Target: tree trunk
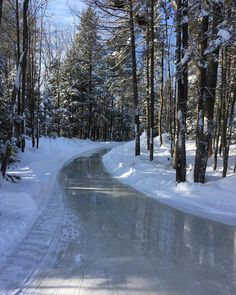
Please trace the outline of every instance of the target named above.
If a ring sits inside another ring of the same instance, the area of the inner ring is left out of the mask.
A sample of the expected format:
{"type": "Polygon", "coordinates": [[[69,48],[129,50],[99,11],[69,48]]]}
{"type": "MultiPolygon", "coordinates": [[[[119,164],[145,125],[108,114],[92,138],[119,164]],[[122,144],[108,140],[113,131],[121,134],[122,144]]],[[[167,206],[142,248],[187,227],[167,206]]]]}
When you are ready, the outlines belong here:
{"type": "MultiPolygon", "coordinates": [[[[225,86],[225,71],[224,64],[225,66],[224,55],[224,49],[222,49],[221,56],[221,85],[220,102],[218,106],[217,117],[217,123],[216,136],[215,143],[214,158],[214,162],[213,169],[216,170],[217,168],[218,157],[220,138],[221,133],[222,125],[221,127],[222,117],[223,117],[222,114],[224,98],[224,90],[223,90],[225,86]]],[[[209,155],[209,151],[208,149],[208,153],[209,155]]]]}
{"type": "Polygon", "coordinates": [[[6,150],[2,161],[1,170],[3,178],[5,178],[6,174],[7,168],[9,161],[11,155],[12,147],[10,143],[11,142],[7,142],[6,146],[6,150]]]}
{"type": "MultiPolygon", "coordinates": [[[[147,21],[146,30],[146,123],[147,141],[147,149],[150,150],[150,40],[149,25],[147,21]]],[[[149,11],[146,12],[149,13],[149,11]]]]}
{"type": "Polygon", "coordinates": [[[109,126],[110,132],[110,141],[114,140],[113,139],[113,117],[114,105],[114,101],[112,96],[111,107],[112,112],[111,113],[109,126]]]}
{"type": "MultiPolygon", "coordinates": [[[[165,14],[165,29],[166,33],[167,51],[167,59],[168,73],[168,77],[169,85],[168,83],[169,89],[168,87],[169,106],[169,130],[171,145],[170,149],[171,155],[172,159],[173,158],[174,140],[173,128],[174,116],[173,107],[174,109],[173,103],[172,82],[171,73],[170,50],[170,46],[168,30],[168,15],[166,11],[165,14]]],[[[165,4],[166,6],[166,2],[165,0],[165,4]]]]}
{"type": "MultiPolygon", "coordinates": [[[[182,69],[177,69],[177,132],[176,155],[176,183],[185,182],[186,178],[186,149],[185,145],[186,123],[186,111],[187,107],[188,87],[188,67],[186,63],[182,65],[182,69]]],[[[188,25],[187,21],[182,24],[182,41],[181,38],[181,11],[183,11],[183,19],[188,15],[188,0],[177,0],[177,36],[176,40],[177,46],[177,59],[178,67],[180,67],[181,61],[181,57],[183,57],[183,54],[186,54],[188,49],[188,25]],[[183,45],[183,50],[181,50],[181,45],[183,45]]]]}
{"type": "Polygon", "coordinates": [[[154,151],[154,49],[155,51],[154,44],[154,38],[155,40],[154,31],[154,0],[151,0],[151,11],[150,30],[150,40],[151,44],[150,53],[150,161],[153,161],[154,151]]]}
{"type": "MultiPolygon", "coordinates": [[[[208,60],[207,77],[206,84],[205,105],[205,114],[207,125],[207,131],[206,129],[207,137],[208,157],[211,157],[213,153],[212,145],[212,141],[214,130],[214,122],[213,124],[214,112],[215,100],[217,80],[218,65],[219,53],[219,46],[212,52],[209,62],[208,60]]],[[[213,15],[212,34],[213,36],[217,34],[219,24],[222,20],[222,6],[223,4],[218,1],[214,1],[213,8],[213,15]]]]}
{"type": "Polygon", "coordinates": [[[201,43],[201,54],[200,77],[200,91],[198,101],[198,117],[196,135],[196,151],[194,171],[194,182],[199,182],[204,183],[205,179],[205,175],[207,160],[207,148],[205,136],[204,131],[204,117],[205,107],[206,83],[206,62],[205,51],[207,47],[207,39],[208,23],[209,21],[208,16],[203,16],[202,20],[200,37],[201,43]]]}
{"type": "Polygon", "coordinates": [[[214,161],[213,170],[216,170],[217,168],[219,146],[220,136],[221,127],[222,113],[222,96],[220,102],[220,103],[218,107],[217,114],[217,125],[215,138],[214,153],[214,161]]]}
{"type": "Polygon", "coordinates": [[[164,92],[164,47],[164,39],[165,41],[164,32],[163,34],[162,50],[161,57],[161,77],[160,94],[160,101],[159,118],[158,124],[160,145],[161,147],[163,143],[162,134],[162,120],[163,112],[164,96],[163,98],[164,92]]]}
{"type": "Polygon", "coordinates": [[[130,24],[131,44],[131,49],[132,67],[133,87],[133,99],[134,103],[135,119],[135,156],[136,156],[140,155],[140,129],[139,114],[138,93],[137,81],[136,56],[136,48],[135,39],[134,26],[133,5],[133,0],[129,0],[129,10],[130,24]]]}
{"type": "Polygon", "coordinates": [[[27,66],[27,61],[28,41],[28,16],[29,0],[24,0],[23,5],[23,50],[24,56],[23,54],[22,71],[22,95],[21,112],[22,120],[21,125],[21,129],[22,139],[21,148],[22,152],[24,152],[25,146],[25,104],[26,94],[26,90],[27,82],[26,84],[27,66]]]}
{"type": "Polygon", "coordinates": [[[225,177],[226,177],[228,165],[228,161],[230,145],[231,141],[233,124],[235,108],[236,94],[236,90],[234,86],[234,94],[231,102],[231,106],[230,110],[228,127],[227,132],[227,136],[226,141],[227,139],[226,145],[223,151],[223,169],[222,176],[225,177]]]}
{"type": "Polygon", "coordinates": [[[39,68],[38,72],[37,89],[37,110],[36,129],[36,148],[39,148],[39,143],[40,131],[39,122],[40,104],[40,92],[41,82],[42,64],[42,57],[43,39],[43,16],[45,12],[42,11],[42,13],[40,25],[40,31],[39,50],[39,68]]]}
{"type": "Polygon", "coordinates": [[[223,151],[223,172],[221,176],[226,177],[228,165],[228,159],[231,140],[232,134],[233,122],[235,117],[235,113],[236,91],[236,72],[234,71],[236,64],[236,59],[234,55],[234,51],[231,51],[228,47],[228,50],[226,50],[226,54],[230,57],[226,60],[228,61],[227,68],[227,93],[226,98],[227,96],[226,105],[226,113],[223,126],[223,133],[222,137],[224,138],[223,151]]]}
{"type": "MultiPolygon", "coordinates": [[[[16,26],[17,44],[17,67],[19,66],[20,58],[20,32],[19,15],[19,2],[20,1],[16,0],[16,26]]],[[[19,87],[17,95],[17,113],[19,117],[21,114],[21,94],[20,87],[19,87]]],[[[19,148],[21,145],[20,139],[21,137],[21,125],[19,124],[17,124],[17,135],[19,148]]]]}
{"type": "Polygon", "coordinates": [[[36,148],[39,148],[39,110],[37,113],[36,128],[37,126],[36,131],[36,148]]]}
{"type": "Polygon", "coordinates": [[[91,103],[92,95],[92,53],[90,48],[89,59],[89,112],[88,129],[88,138],[91,138],[92,136],[92,129],[91,131],[92,125],[92,101],[91,103]]]}
{"type": "Polygon", "coordinates": [[[15,121],[16,107],[16,103],[17,95],[19,92],[20,86],[20,82],[22,74],[22,70],[24,55],[24,51],[21,55],[19,63],[17,69],[17,71],[14,84],[13,87],[11,96],[12,108],[12,135],[11,133],[12,138],[15,138],[16,133],[15,128],[15,121]]]}

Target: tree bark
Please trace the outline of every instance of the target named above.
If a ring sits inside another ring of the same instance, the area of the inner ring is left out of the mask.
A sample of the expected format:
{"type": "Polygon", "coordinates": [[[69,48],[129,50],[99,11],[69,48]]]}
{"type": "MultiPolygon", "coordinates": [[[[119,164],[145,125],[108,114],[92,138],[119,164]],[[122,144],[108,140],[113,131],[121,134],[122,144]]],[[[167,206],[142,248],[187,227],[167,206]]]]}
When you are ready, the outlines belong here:
{"type": "MultiPolygon", "coordinates": [[[[219,45],[212,53],[210,58],[208,62],[207,75],[206,85],[205,106],[205,115],[207,124],[207,141],[208,153],[208,157],[211,157],[213,153],[212,145],[212,141],[214,130],[214,124],[213,120],[214,116],[214,111],[216,91],[217,79],[218,68],[219,50],[219,45]]],[[[212,31],[212,35],[216,35],[218,30],[217,27],[222,20],[222,3],[214,1],[213,8],[213,18],[212,31]]]]}
{"type": "Polygon", "coordinates": [[[1,170],[3,178],[5,178],[6,174],[7,168],[9,161],[11,155],[12,147],[10,143],[11,142],[7,142],[6,146],[6,150],[2,161],[1,170]]]}
{"type": "Polygon", "coordinates": [[[26,92],[27,82],[26,84],[27,66],[27,61],[28,41],[28,16],[29,0],[24,0],[23,5],[23,50],[24,56],[23,54],[22,71],[22,94],[21,113],[22,118],[21,129],[22,139],[21,148],[22,152],[24,152],[25,146],[25,106],[26,92]]]}
{"type": "Polygon", "coordinates": [[[131,44],[131,48],[132,68],[133,88],[133,99],[134,103],[135,121],[135,156],[141,155],[140,154],[140,130],[139,111],[138,92],[137,79],[137,75],[136,54],[136,46],[134,29],[134,25],[133,4],[133,0],[129,0],[129,8],[130,26],[131,44]]]}
{"type": "Polygon", "coordinates": [[[154,38],[155,40],[154,32],[154,0],[151,0],[151,11],[150,30],[150,40],[151,44],[150,53],[150,161],[153,161],[154,151],[154,94],[154,49],[155,51],[154,44],[154,38]]]}
{"type": "MultiPolygon", "coordinates": [[[[168,15],[166,11],[165,12],[165,29],[166,33],[167,51],[167,57],[168,75],[168,82],[169,80],[168,88],[169,106],[169,130],[171,145],[170,149],[172,160],[173,158],[174,140],[173,124],[174,120],[174,106],[173,101],[172,84],[171,71],[170,50],[170,46],[168,30],[168,15]]],[[[166,6],[166,2],[165,0],[165,4],[166,6]]]]}
{"type": "Polygon", "coordinates": [[[230,110],[228,127],[227,132],[227,136],[226,140],[227,140],[225,148],[224,146],[223,155],[223,168],[222,177],[226,177],[228,166],[228,162],[229,152],[232,135],[233,122],[234,118],[235,109],[236,95],[236,90],[234,86],[234,93],[232,98],[230,110]]]}
{"type": "MultiPolygon", "coordinates": [[[[176,155],[176,183],[185,182],[186,178],[186,149],[185,145],[186,123],[186,111],[187,107],[188,87],[188,67],[186,61],[182,66],[181,70],[177,69],[177,132],[176,155]]],[[[183,14],[183,20],[188,14],[188,0],[177,0],[177,36],[176,40],[177,50],[177,67],[180,67],[181,62],[183,55],[187,54],[188,46],[188,25],[187,21],[184,21],[181,27],[181,23],[182,19],[181,14],[181,10],[183,14]],[[181,29],[182,31],[182,41],[181,38],[181,29]]]]}
{"type": "MultiPolygon", "coordinates": [[[[217,122],[216,137],[215,141],[214,158],[214,162],[213,169],[215,170],[217,169],[218,155],[219,149],[220,137],[222,132],[222,128],[221,124],[223,115],[222,109],[223,110],[224,95],[225,79],[225,68],[224,53],[224,49],[222,49],[221,54],[221,79],[220,101],[218,106],[217,117],[217,122]]],[[[209,155],[209,151],[208,149],[208,153],[209,155]]]]}
{"type": "Polygon", "coordinates": [[[162,132],[162,122],[163,112],[164,98],[163,94],[164,96],[164,48],[165,50],[164,39],[165,41],[164,32],[163,34],[162,48],[161,55],[161,77],[160,94],[160,102],[159,117],[158,124],[160,145],[161,147],[163,143],[162,132]]]}
{"type": "Polygon", "coordinates": [[[91,103],[92,95],[92,71],[93,73],[92,64],[92,50],[90,45],[89,60],[89,112],[88,129],[88,138],[91,138],[92,134],[92,101],[91,103]]]}
{"type": "MultiPolygon", "coordinates": [[[[150,150],[150,38],[149,25],[147,21],[146,30],[146,123],[147,141],[147,149],[150,150]]],[[[147,11],[147,15],[148,13],[150,11],[147,11]]]]}
{"type": "Polygon", "coordinates": [[[233,122],[235,117],[235,113],[236,91],[236,72],[234,71],[236,64],[236,59],[234,55],[234,50],[231,51],[230,48],[226,48],[226,54],[228,55],[228,59],[226,55],[227,65],[227,77],[226,81],[227,85],[228,86],[226,91],[227,91],[225,104],[226,104],[225,108],[226,112],[224,118],[222,137],[223,139],[223,168],[222,177],[226,177],[228,166],[228,159],[231,140],[232,134],[233,122]]]}
{"type": "MultiPolygon", "coordinates": [[[[20,53],[21,55],[20,48],[20,32],[19,15],[19,0],[16,0],[16,26],[17,44],[17,67],[19,66],[20,58],[20,53]]],[[[17,113],[19,117],[21,114],[21,94],[20,87],[19,87],[17,95],[17,113]]],[[[19,149],[21,145],[20,137],[21,139],[21,125],[19,124],[17,124],[17,131],[18,145],[19,149]]]]}
{"type": "Polygon", "coordinates": [[[196,151],[194,171],[194,182],[199,182],[204,183],[205,179],[205,175],[207,159],[207,148],[205,136],[204,131],[204,120],[205,106],[206,84],[206,62],[205,51],[207,47],[207,36],[209,17],[207,16],[203,16],[201,27],[200,37],[201,47],[200,73],[200,91],[198,101],[198,117],[196,135],[196,151]]]}

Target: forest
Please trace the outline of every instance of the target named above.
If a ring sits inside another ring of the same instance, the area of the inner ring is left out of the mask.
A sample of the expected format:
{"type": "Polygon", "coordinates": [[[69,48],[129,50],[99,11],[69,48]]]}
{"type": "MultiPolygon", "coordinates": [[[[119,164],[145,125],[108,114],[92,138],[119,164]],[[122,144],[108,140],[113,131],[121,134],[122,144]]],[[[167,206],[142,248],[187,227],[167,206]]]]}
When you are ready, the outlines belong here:
{"type": "Polygon", "coordinates": [[[223,159],[222,178],[227,175],[229,154],[231,146],[236,143],[236,28],[236,2],[231,0],[85,0],[86,8],[80,12],[72,6],[71,11],[74,17],[74,29],[71,34],[50,25],[46,11],[48,0],[0,0],[0,156],[2,177],[7,178],[7,166],[16,160],[19,153],[25,153],[25,139],[31,139],[32,147],[39,148],[41,136],[77,138],[98,141],[124,141],[135,140],[134,156],[140,156],[140,136],[145,132],[150,161],[153,161],[154,139],[157,135],[161,146],[163,136],[167,134],[171,143],[170,148],[172,165],[176,172],[176,183],[186,182],[186,142],[190,139],[195,140],[194,182],[205,183],[208,160],[212,159],[213,169],[217,169],[219,156],[223,159]]]}

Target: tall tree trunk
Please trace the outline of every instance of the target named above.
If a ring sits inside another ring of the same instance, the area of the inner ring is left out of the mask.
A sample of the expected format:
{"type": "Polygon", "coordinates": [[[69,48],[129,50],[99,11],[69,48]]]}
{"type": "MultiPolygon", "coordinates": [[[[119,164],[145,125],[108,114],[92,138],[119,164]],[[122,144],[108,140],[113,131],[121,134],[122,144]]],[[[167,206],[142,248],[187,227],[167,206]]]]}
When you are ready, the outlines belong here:
{"type": "Polygon", "coordinates": [[[154,42],[155,37],[154,34],[154,0],[151,0],[151,12],[150,31],[150,40],[151,44],[150,53],[150,161],[154,160],[153,159],[154,153],[154,49],[155,51],[154,45],[155,47],[154,42]]]}
{"type": "Polygon", "coordinates": [[[221,55],[221,80],[220,101],[218,106],[217,117],[216,140],[215,138],[214,160],[214,162],[213,169],[216,170],[217,168],[218,157],[220,138],[222,128],[221,124],[222,120],[222,113],[224,100],[224,96],[225,78],[225,68],[224,48],[222,48],[221,55]]]}
{"type": "MultiPolygon", "coordinates": [[[[147,21],[146,30],[146,123],[147,141],[147,149],[150,150],[150,39],[149,24],[147,21]]],[[[147,8],[147,14],[149,14],[149,10],[147,8]]]]}
{"type": "MultiPolygon", "coordinates": [[[[206,135],[208,151],[208,157],[211,157],[213,153],[212,145],[212,141],[214,130],[214,122],[213,124],[214,112],[215,100],[217,80],[218,65],[219,53],[219,45],[212,53],[208,62],[207,75],[206,85],[205,106],[205,114],[207,125],[206,135]]],[[[222,10],[223,4],[218,1],[213,1],[213,15],[212,34],[213,36],[217,34],[219,24],[222,20],[222,10]]]]}
{"type": "Polygon", "coordinates": [[[217,122],[217,126],[216,130],[214,150],[214,159],[213,170],[215,170],[217,169],[218,155],[219,148],[220,136],[221,129],[222,111],[222,102],[223,100],[221,96],[221,98],[218,106],[217,115],[217,119],[216,117],[217,122]]]}
{"type": "MultiPolygon", "coordinates": [[[[185,145],[186,123],[186,111],[187,107],[188,87],[188,67],[186,61],[181,67],[180,71],[177,69],[177,132],[176,155],[176,183],[185,182],[186,178],[186,149],[185,145]]],[[[183,14],[183,19],[186,19],[188,12],[188,0],[178,0],[177,3],[177,59],[178,67],[180,67],[181,61],[183,55],[187,54],[188,46],[188,24],[185,20],[182,25],[182,41],[181,38],[181,20],[182,22],[181,13],[182,10],[183,14]],[[181,51],[181,44],[183,45],[183,49],[181,51]]]]}
{"type": "Polygon", "coordinates": [[[109,125],[110,135],[110,141],[114,140],[113,139],[113,116],[114,104],[114,100],[112,96],[111,104],[111,108],[112,112],[111,113],[109,125]]]}
{"type": "Polygon", "coordinates": [[[160,147],[163,143],[162,132],[162,119],[163,115],[164,97],[164,48],[165,50],[164,39],[165,41],[164,32],[163,34],[162,48],[161,55],[161,77],[160,94],[160,103],[159,116],[158,125],[159,133],[160,147]]]}
{"type": "MultiPolygon", "coordinates": [[[[231,141],[233,124],[234,117],[235,111],[236,93],[236,87],[234,86],[233,92],[229,95],[233,96],[231,99],[231,104],[229,116],[229,121],[227,131],[226,146],[224,147],[223,154],[223,169],[222,176],[225,177],[226,177],[228,166],[228,161],[230,145],[231,141]]],[[[236,82],[234,78],[234,83],[236,82]]]]}
{"type": "MultiPolygon", "coordinates": [[[[29,34],[29,43],[28,48],[29,46],[28,53],[29,51],[28,60],[29,65],[28,78],[28,82],[29,86],[28,89],[29,103],[29,107],[31,119],[31,131],[32,147],[35,147],[35,120],[36,102],[35,90],[34,92],[36,81],[35,73],[36,71],[35,66],[35,62],[36,42],[36,37],[30,29],[29,34]]],[[[36,32],[36,25],[35,23],[34,31],[36,32]]]]}
{"type": "Polygon", "coordinates": [[[201,45],[201,49],[200,74],[200,91],[198,101],[198,117],[196,135],[196,146],[197,144],[196,151],[194,171],[194,182],[199,182],[204,183],[205,179],[205,175],[207,159],[207,148],[204,131],[204,120],[205,106],[206,84],[206,62],[205,51],[207,47],[207,36],[209,17],[207,16],[203,16],[201,26],[200,38],[201,45]]]}
{"type": "Polygon", "coordinates": [[[39,148],[39,139],[40,135],[39,122],[40,104],[40,91],[41,83],[42,65],[42,57],[43,39],[43,16],[45,12],[45,10],[43,13],[43,9],[41,9],[42,16],[41,17],[40,28],[40,32],[39,51],[39,66],[37,84],[37,109],[36,128],[36,148],[39,148]]]}
{"type": "Polygon", "coordinates": [[[92,52],[90,47],[89,60],[89,113],[88,130],[88,138],[91,138],[92,136],[92,100],[91,102],[92,96],[92,52]]]}
{"type": "Polygon", "coordinates": [[[129,0],[129,10],[130,24],[131,44],[131,49],[132,67],[133,87],[133,99],[134,103],[135,119],[135,156],[141,155],[140,154],[140,131],[139,112],[138,91],[137,80],[137,76],[136,55],[136,46],[134,29],[134,25],[133,4],[133,0],[129,0]]]}
{"type": "Polygon", "coordinates": [[[27,61],[28,41],[28,16],[29,0],[24,0],[23,5],[23,53],[24,53],[23,57],[22,68],[22,94],[21,113],[22,118],[21,127],[22,139],[21,148],[22,152],[24,152],[25,146],[25,104],[26,94],[26,90],[27,82],[26,84],[27,66],[27,61]]]}
{"type": "Polygon", "coordinates": [[[222,177],[226,177],[228,165],[228,159],[231,140],[233,123],[235,116],[235,112],[236,90],[236,74],[235,70],[236,64],[236,59],[234,54],[235,50],[230,50],[230,48],[226,46],[226,56],[227,66],[226,64],[227,72],[226,85],[227,85],[225,105],[225,114],[223,124],[222,138],[223,156],[223,168],[222,177]]]}
{"type": "MultiPolygon", "coordinates": [[[[173,126],[174,116],[174,112],[173,107],[174,109],[173,102],[172,84],[171,71],[170,50],[170,46],[168,28],[168,14],[166,10],[165,8],[165,27],[166,34],[167,50],[167,58],[168,76],[168,94],[169,100],[168,98],[169,104],[169,109],[168,107],[169,115],[169,130],[171,145],[170,149],[171,155],[172,159],[173,157],[174,141],[173,126]]],[[[165,7],[166,9],[166,6],[167,4],[165,0],[165,7]]]]}
{"type": "MultiPolygon", "coordinates": [[[[19,15],[19,0],[16,0],[16,26],[17,44],[17,67],[19,66],[20,58],[20,53],[21,55],[20,48],[20,32],[19,15]]],[[[21,94],[20,87],[19,87],[17,95],[17,113],[19,117],[21,114],[21,94]]],[[[17,144],[20,149],[21,143],[20,139],[21,137],[21,125],[19,124],[17,124],[17,134],[18,142],[17,144]]]]}

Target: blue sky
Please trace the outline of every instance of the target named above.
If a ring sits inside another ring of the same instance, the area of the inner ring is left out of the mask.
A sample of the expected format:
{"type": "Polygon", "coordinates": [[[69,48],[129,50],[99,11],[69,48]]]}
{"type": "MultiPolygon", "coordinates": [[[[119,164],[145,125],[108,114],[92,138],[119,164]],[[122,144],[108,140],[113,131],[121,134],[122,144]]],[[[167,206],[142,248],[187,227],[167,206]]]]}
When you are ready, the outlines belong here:
{"type": "Polygon", "coordinates": [[[49,21],[56,25],[60,27],[65,28],[69,27],[73,25],[73,16],[72,16],[70,11],[69,6],[73,7],[77,7],[75,8],[81,10],[86,5],[80,0],[49,0],[47,12],[47,14],[49,17],[49,21]]]}

